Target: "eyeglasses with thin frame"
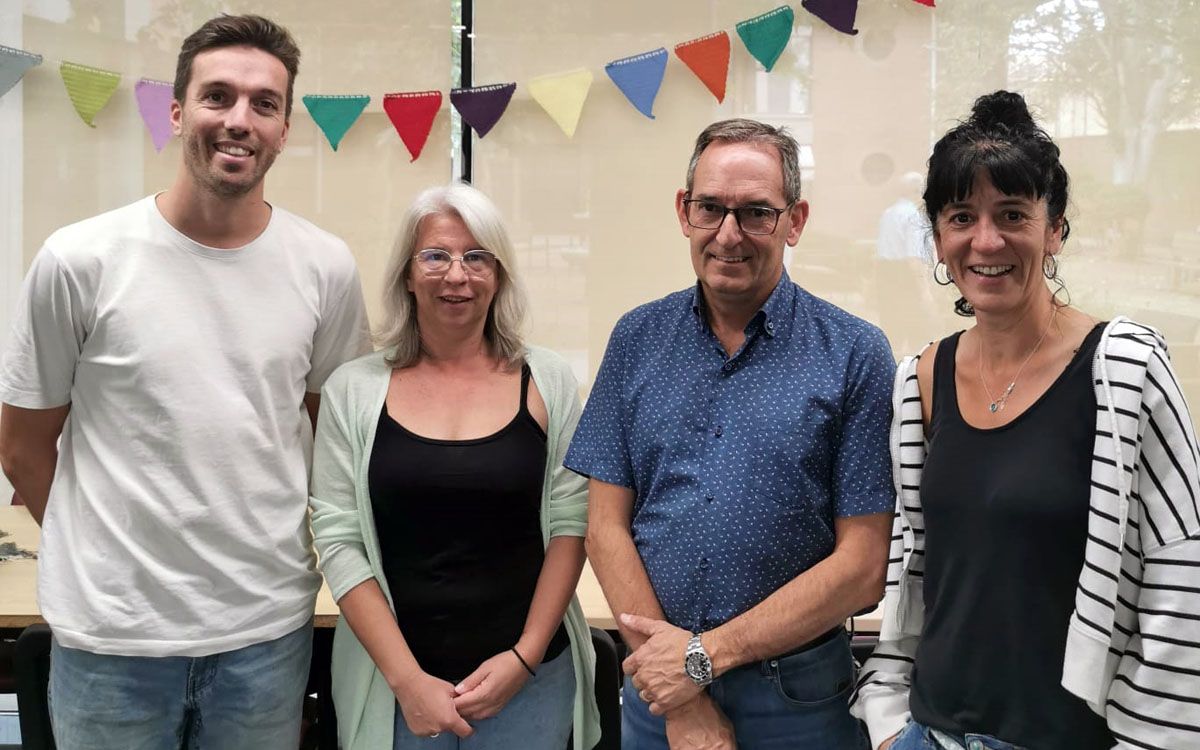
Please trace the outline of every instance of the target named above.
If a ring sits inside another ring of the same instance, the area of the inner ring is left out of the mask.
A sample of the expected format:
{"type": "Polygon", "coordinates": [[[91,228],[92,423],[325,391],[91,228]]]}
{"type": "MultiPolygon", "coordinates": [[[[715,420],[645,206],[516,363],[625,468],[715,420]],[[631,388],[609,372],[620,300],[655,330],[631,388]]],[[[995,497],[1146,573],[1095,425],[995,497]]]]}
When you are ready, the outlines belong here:
{"type": "Polygon", "coordinates": [[[711,230],[720,228],[727,215],[732,213],[741,231],[746,234],[757,235],[771,235],[777,227],[780,216],[791,208],[792,203],[783,208],[759,205],[728,207],[714,201],[705,199],[684,199],[686,221],[692,227],[711,230]]]}
{"type": "Polygon", "coordinates": [[[463,269],[469,275],[480,278],[485,278],[493,275],[499,263],[498,258],[492,252],[480,249],[470,250],[458,256],[453,255],[446,250],[435,248],[422,249],[414,255],[417,266],[428,276],[438,276],[445,275],[455,261],[460,262],[463,269]]]}

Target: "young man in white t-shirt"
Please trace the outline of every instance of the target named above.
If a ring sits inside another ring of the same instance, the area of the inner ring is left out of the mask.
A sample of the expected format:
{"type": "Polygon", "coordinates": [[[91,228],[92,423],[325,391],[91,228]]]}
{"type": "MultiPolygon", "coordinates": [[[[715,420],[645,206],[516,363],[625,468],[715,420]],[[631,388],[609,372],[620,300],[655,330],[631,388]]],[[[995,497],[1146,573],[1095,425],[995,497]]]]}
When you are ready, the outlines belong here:
{"type": "Polygon", "coordinates": [[[299,52],[287,30],[256,15],[213,18],[185,40],[179,56],[171,118],[184,150],[178,176],[167,191],[54,232],[29,270],[0,369],[0,463],[42,529],[38,603],[54,634],[50,694],[55,735],[59,749],[202,747],[263,750],[297,748],[302,698],[311,651],[311,621],[318,584],[308,526],[305,448],[323,381],[337,366],[369,349],[365,311],[354,261],[343,241],[264,200],[263,177],[286,142],[299,52]]]}

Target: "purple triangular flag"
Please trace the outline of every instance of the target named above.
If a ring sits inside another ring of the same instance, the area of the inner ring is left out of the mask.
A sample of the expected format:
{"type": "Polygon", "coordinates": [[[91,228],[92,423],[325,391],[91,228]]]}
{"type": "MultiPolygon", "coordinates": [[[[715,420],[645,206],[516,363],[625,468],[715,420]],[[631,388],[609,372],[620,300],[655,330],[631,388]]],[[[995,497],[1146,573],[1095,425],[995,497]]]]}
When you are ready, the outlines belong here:
{"type": "Polygon", "coordinates": [[[478,87],[453,89],[450,93],[450,101],[463,119],[477,134],[481,138],[487,134],[503,115],[515,91],[516,83],[496,84],[478,87]]]}
{"type": "Polygon", "coordinates": [[[140,114],[151,136],[156,151],[160,153],[173,134],[170,119],[170,106],[173,100],[173,85],[168,82],[142,78],[135,85],[135,96],[140,114]]]}
{"type": "Polygon", "coordinates": [[[802,0],[801,4],[803,8],[825,22],[839,32],[850,35],[855,35],[859,32],[854,27],[858,0],[802,0]]]}

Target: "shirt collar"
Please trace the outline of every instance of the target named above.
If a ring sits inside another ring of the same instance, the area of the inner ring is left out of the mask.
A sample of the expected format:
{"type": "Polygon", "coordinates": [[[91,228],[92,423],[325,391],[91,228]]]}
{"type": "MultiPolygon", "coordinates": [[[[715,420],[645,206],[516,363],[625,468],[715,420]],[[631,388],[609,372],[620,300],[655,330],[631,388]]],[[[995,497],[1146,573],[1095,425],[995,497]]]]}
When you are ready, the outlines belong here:
{"type": "MultiPolygon", "coordinates": [[[[791,282],[786,269],[782,269],[781,276],[776,286],[762,307],[752,318],[746,329],[747,334],[758,327],[769,337],[773,338],[781,334],[785,334],[791,329],[792,315],[796,297],[796,286],[791,282]]],[[[698,280],[692,290],[692,311],[706,326],[705,303],[701,285],[698,280]]]]}

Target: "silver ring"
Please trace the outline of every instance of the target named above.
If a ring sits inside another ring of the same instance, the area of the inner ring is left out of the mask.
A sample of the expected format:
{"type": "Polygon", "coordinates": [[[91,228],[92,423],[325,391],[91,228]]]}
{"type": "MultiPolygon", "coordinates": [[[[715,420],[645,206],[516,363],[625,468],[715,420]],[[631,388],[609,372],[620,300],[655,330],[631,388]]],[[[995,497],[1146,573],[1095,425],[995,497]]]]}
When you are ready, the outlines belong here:
{"type": "Polygon", "coordinates": [[[438,738],[436,737],[440,736],[440,732],[435,732],[427,736],[429,739],[438,738]]]}

